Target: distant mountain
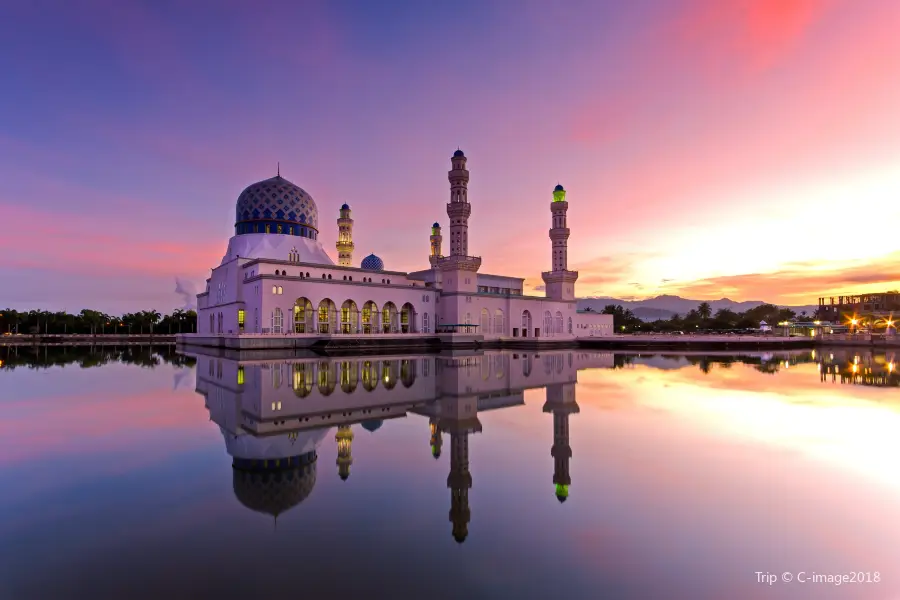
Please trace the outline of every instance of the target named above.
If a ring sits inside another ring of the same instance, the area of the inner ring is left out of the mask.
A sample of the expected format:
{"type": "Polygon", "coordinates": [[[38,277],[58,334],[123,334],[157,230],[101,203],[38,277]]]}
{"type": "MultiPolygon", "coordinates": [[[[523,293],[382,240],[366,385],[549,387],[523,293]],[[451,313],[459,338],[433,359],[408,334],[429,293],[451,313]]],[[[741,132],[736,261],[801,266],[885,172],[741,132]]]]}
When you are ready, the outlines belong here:
{"type": "MultiPolygon", "coordinates": [[[[624,308],[632,310],[635,316],[645,321],[651,321],[659,319],[669,319],[675,314],[684,315],[705,301],[688,299],[672,295],[663,295],[635,302],[608,297],[591,297],[578,299],[578,309],[590,308],[599,312],[608,304],[620,305],[624,308]]],[[[727,309],[737,312],[742,312],[766,303],[762,301],[748,301],[738,302],[725,298],[718,300],[707,301],[713,313],[721,309],[727,309]]],[[[814,305],[796,306],[777,305],[783,308],[788,308],[799,314],[804,311],[809,315],[813,314],[818,307],[814,305]]]]}

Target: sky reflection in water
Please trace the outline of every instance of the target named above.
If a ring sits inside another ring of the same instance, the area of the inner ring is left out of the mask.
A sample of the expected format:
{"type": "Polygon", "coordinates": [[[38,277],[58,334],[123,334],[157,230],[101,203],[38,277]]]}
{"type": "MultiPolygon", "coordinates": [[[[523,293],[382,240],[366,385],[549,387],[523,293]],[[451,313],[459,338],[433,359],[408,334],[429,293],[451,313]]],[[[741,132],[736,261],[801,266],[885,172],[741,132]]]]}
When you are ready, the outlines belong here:
{"type": "Polygon", "coordinates": [[[137,351],[92,369],[98,357],[36,371],[23,351],[0,348],[0,490],[0,598],[253,597],[286,592],[311,597],[339,593],[345,597],[516,598],[856,598],[874,600],[898,598],[900,476],[895,466],[900,447],[900,403],[892,358],[840,351],[783,355],[732,357],[606,355],[568,352],[494,354],[451,360],[433,356],[319,360],[220,360],[188,359],[137,351]],[[880,572],[880,584],[757,584],[756,571],[821,573],[880,572]],[[311,429],[325,409],[353,423],[349,477],[340,478],[335,427],[311,429]],[[258,460],[289,456],[315,463],[279,473],[306,473],[288,497],[258,460]],[[565,423],[570,451],[568,496],[560,501],[558,482],[565,479],[565,423]],[[247,508],[282,501],[278,517],[247,508]],[[433,425],[444,433],[435,459],[433,425]]]}

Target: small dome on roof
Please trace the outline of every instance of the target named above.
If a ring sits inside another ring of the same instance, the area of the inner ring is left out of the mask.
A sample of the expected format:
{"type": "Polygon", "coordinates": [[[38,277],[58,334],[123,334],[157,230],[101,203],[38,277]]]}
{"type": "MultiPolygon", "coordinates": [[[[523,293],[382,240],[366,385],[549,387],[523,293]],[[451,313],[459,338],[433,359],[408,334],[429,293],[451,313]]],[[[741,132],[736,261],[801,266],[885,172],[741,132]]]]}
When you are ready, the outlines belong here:
{"type": "Polygon", "coordinates": [[[459,148],[458,150],[454,152],[453,156],[456,157],[463,157],[465,156],[463,152],[459,148]]]}
{"type": "Polygon", "coordinates": [[[434,222],[432,227],[435,228],[440,228],[440,224],[438,222],[434,222]]]}
{"type": "Polygon", "coordinates": [[[380,428],[383,424],[383,420],[377,419],[373,420],[368,420],[361,422],[361,426],[365,429],[370,432],[374,432],[380,428]]]}
{"type": "Polygon", "coordinates": [[[380,271],[384,270],[384,264],[382,259],[374,254],[370,254],[363,259],[360,265],[362,269],[367,270],[376,271],[380,271]]]}
{"type": "Polygon", "coordinates": [[[349,204],[345,203],[341,206],[341,210],[350,210],[349,204]]]}
{"type": "Polygon", "coordinates": [[[557,192],[558,191],[565,191],[562,185],[561,184],[557,184],[553,191],[557,192]]]}

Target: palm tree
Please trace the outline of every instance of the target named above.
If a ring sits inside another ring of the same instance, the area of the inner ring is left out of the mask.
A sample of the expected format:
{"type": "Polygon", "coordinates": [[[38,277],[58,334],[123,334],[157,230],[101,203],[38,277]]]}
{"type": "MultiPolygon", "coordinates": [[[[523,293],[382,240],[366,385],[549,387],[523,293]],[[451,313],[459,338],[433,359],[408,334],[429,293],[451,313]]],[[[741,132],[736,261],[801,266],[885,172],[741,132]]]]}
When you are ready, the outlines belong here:
{"type": "Polygon", "coordinates": [[[708,302],[703,302],[698,306],[697,311],[701,319],[705,320],[704,321],[709,319],[712,313],[711,307],[708,302]]]}

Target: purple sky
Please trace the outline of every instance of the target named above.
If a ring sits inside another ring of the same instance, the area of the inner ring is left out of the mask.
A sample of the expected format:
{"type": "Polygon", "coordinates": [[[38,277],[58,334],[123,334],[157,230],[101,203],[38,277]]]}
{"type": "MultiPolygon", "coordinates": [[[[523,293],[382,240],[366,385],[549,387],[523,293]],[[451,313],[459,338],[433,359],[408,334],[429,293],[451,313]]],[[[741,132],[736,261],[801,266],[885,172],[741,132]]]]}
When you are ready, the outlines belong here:
{"type": "MultiPolygon", "coordinates": [[[[882,219],[900,212],[896,200],[900,91],[892,57],[900,55],[897,4],[873,0],[863,12],[842,1],[774,0],[720,2],[630,1],[287,2],[87,0],[77,3],[37,0],[0,6],[0,215],[0,306],[77,310],[86,306],[111,312],[176,307],[175,276],[201,283],[219,260],[233,231],[234,201],[247,184],[273,176],[279,160],[282,174],[308,191],[318,203],[324,248],[335,254],[337,208],[345,201],[353,207],[356,262],[373,251],[393,270],[412,270],[427,267],[429,226],[436,220],[446,225],[449,157],[459,145],[470,159],[470,251],[483,257],[483,272],[524,276],[532,286],[549,264],[550,191],[558,181],[569,189],[570,267],[580,270],[579,294],[633,296],[662,293],[808,303],[827,288],[889,285],[900,278],[895,244],[888,237],[850,231],[842,254],[818,244],[803,219],[861,201],[882,219]],[[759,245],[758,231],[772,228],[792,235],[759,245]]],[[[817,235],[841,235],[844,221],[829,218],[817,235]]]]}

